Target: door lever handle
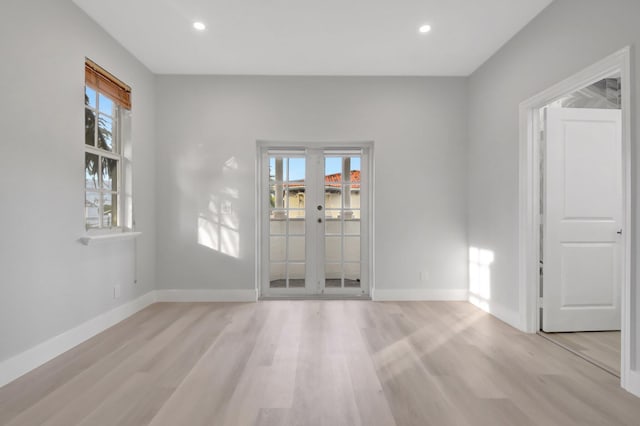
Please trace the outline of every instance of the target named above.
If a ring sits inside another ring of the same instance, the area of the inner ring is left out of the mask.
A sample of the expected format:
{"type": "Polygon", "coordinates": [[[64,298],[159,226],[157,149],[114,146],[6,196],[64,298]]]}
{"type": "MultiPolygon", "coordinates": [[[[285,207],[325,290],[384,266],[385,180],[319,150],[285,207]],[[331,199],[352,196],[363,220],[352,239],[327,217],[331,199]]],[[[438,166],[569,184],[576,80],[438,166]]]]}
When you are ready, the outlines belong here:
{"type": "Polygon", "coordinates": [[[621,228],[620,231],[619,229],[616,233],[619,235],[622,235],[623,232],[621,228]]]}

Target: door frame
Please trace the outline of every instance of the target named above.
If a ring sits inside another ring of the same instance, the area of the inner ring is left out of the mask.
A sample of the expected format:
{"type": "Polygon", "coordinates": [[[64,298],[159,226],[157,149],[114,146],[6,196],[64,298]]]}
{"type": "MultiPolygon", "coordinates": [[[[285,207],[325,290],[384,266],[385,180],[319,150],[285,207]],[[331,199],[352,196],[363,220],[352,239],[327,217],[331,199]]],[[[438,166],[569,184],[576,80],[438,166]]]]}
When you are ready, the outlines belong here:
{"type": "Polygon", "coordinates": [[[539,277],[541,212],[540,211],[540,155],[541,149],[537,116],[540,109],[568,94],[615,74],[620,74],[622,87],[622,168],[623,200],[622,222],[624,230],[621,243],[621,282],[621,386],[640,397],[640,372],[632,368],[632,362],[635,358],[635,349],[632,344],[632,333],[636,332],[632,319],[635,315],[631,288],[632,252],[631,241],[634,230],[632,226],[631,134],[632,100],[631,47],[626,47],[557,84],[521,103],[519,109],[519,293],[520,327],[524,332],[535,333],[540,329],[539,307],[540,282],[539,277]]]}
{"type": "MultiPolygon", "coordinates": [[[[264,297],[262,293],[262,282],[268,271],[263,258],[264,252],[264,227],[263,216],[265,212],[263,200],[265,195],[262,180],[262,176],[265,172],[262,159],[267,151],[280,149],[284,151],[327,150],[335,150],[342,151],[352,149],[359,149],[366,150],[368,159],[367,163],[369,179],[367,187],[368,200],[367,205],[368,225],[366,230],[368,234],[368,245],[366,255],[366,265],[368,277],[369,285],[367,298],[373,299],[375,284],[374,252],[375,240],[374,190],[375,180],[374,141],[340,142],[325,142],[321,141],[311,142],[256,140],[255,186],[256,203],[255,232],[255,289],[259,299],[264,297]]],[[[342,296],[336,293],[321,295],[310,295],[302,293],[298,296],[282,296],[282,298],[305,298],[324,299],[353,298],[353,296],[342,296]]]]}

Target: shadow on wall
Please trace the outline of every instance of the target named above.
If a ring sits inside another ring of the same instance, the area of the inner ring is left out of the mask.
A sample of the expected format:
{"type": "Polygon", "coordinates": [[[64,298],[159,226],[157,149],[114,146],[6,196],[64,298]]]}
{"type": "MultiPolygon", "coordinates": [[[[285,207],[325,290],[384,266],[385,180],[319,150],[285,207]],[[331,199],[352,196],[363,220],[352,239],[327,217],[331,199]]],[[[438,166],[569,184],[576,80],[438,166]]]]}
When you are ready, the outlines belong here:
{"type": "MultiPolygon", "coordinates": [[[[183,197],[187,198],[189,205],[196,207],[196,240],[198,245],[233,258],[240,258],[240,223],[237,208],[240,195],[239,190],[234,187],[232,183],[238,181],[238,175],[239,163],[233,155],[220,165],[207,153],[203,145],[199,144],[196,149],[183,157],[178,170],[179,184],[183,197]]],[[[188,227],[190,235],[193,231],[193,209],[181,221],[192,223],[188,227]]]]}
{"type": "Polygon", "coordinates": [[[471,303],[486,311],[490,310],[489,303],[491,299],[491,265],[494,261],[495,256],[493,251],[474,247],[469,247],[469,299],[471,303]]]}

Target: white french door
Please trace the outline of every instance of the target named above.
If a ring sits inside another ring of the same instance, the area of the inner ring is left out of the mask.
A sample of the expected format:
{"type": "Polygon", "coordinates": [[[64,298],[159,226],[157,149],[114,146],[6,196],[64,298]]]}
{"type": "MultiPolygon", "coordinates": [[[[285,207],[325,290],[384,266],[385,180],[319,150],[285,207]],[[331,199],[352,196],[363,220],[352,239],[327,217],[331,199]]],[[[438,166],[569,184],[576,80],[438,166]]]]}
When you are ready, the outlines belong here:
{"type": "Polygon", "coordinates": [[[302,147],[297,149],[261,149],[261,178],[260,199],[262,216],[261,221],[261,261],[260,276],[262,297],[313,296],[369,296],[369,211],[369,149],[323,149],[302,147]]]}

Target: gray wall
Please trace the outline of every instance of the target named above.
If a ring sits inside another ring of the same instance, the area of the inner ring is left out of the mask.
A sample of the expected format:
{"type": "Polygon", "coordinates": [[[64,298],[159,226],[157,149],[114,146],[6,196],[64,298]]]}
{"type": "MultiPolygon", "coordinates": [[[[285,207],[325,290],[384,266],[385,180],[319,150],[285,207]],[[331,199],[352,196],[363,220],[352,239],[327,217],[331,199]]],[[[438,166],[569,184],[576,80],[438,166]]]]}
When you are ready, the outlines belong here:
{"type": "MultiPolygon", "coordinates": [[[[518,107],[524,100],[628,45],[637,46],[640,42],[640,3],[636,0],[556,0],[475,73],[469,78],[469,164],[468,187],[469,194],[468,215],[469,245],[495,251],[495,260],[491,270],[491,309],[503,317],[513,317],[518,311],[518,107]]],[[[640,115],[637,93],[640,65],[636,56],[632,105],[633,109],[633,140],[635,145],[635,131],[640,115]]],[[[638,165],[637,150],[634,145],[634,169],[638,165]]],[[[637,187],[634,176],[634,197],[637,197],[637,187]]],[[[639,242],[637,227],[634,246],[639,242]]]]}
{"type": "Polygon", "coordinates": [[[224,77],[158,76],[158,198],[158,287],[168,289],[252,289],[254,285],[256,211],[255,198],[256,140],[301,141],[375,141],[375,162],[376,279],[377,289],[466,289],[467,274],[466,255],[466,84],[463,78],[368,78],[224,77]],[[228,201],[239,230],[239,257],[232,257],[198,244],[198,217],[221,199],[228,201]],[[429,281],[420,281],[420,271],[429,271],[429,281]]]}
{"type": "Polygon", "coordinates": [[[0,90],[2,101],[0,105],[0,362],[102,313],[153,289],[155,284],[155,161],[153,148],[154,136],[154,76],[68,0],[3,1],[0,17],[0,90]],[[84,56],[90,57],[133,87],[133,136],[135,167],[134,176],[137,228],[144,233],[137,242],[137,249],[132,241],[85,247],[76,240],[84,234],[83,214],[84,156],[84,56]],[[113,300],[114,284],[122,285],[122,298],[113,300]],[[133,284],[136,268],[138,284],[133,284]]]}

